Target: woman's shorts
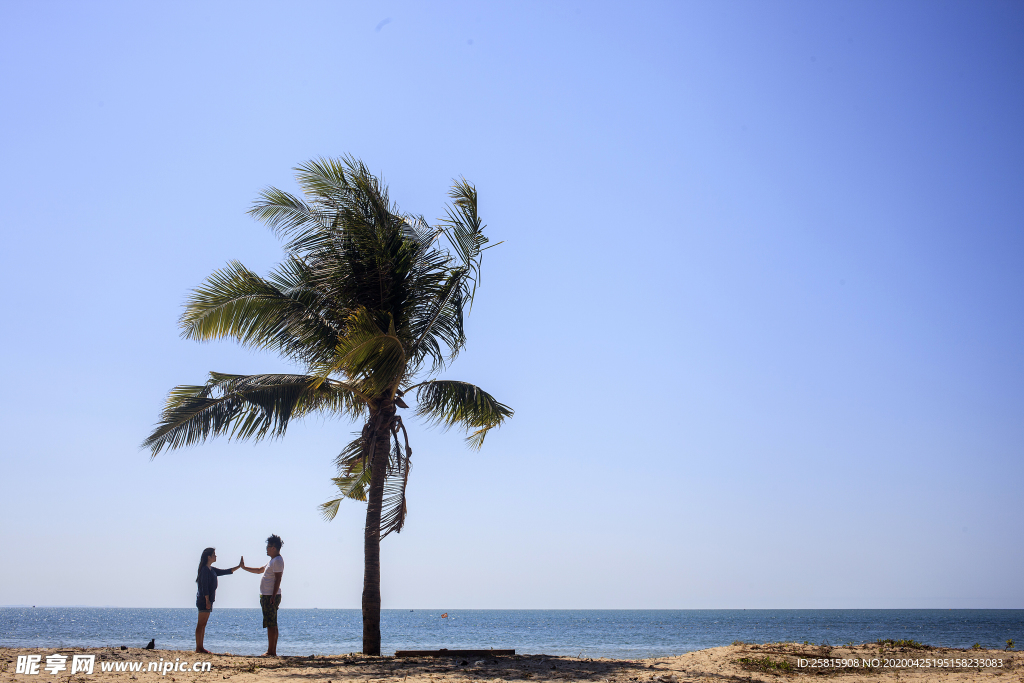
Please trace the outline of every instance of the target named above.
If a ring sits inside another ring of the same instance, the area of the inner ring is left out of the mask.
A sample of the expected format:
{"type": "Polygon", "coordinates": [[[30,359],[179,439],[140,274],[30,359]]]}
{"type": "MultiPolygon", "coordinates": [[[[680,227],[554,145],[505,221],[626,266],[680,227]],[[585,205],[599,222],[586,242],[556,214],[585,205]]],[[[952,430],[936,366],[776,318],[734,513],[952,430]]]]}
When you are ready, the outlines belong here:
{"type": "Polygon", "coordinates": [[[277,628],[277,616],[278,610],[281,600],[281,594],[277,594],[273,596],[265,595],[260,594],[260,603],[263,615],[263,628],[273,627],[277,628]]]}
{"type": "Polygon", "coordinates": [[[201,596],[196,598],[196,606],[199,612],[206,612],[208,613],[212,611],[212,602],[211,604],[211,608],[207,610],[206,604],[206,600],[205,596],[201,596]]]}

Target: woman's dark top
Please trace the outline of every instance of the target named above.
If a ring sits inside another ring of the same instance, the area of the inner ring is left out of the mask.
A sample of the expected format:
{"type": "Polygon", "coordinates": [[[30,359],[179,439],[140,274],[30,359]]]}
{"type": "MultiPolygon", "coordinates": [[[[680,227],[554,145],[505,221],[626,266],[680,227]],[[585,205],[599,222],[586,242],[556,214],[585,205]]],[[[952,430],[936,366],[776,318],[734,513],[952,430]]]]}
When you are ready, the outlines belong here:
{"type": "Polygon", "coordinates": [[[199,571],[197,595],[197,603],[206,596],[209,596],[211,607],[215,599],[215,595],[218,583],[217,576],[229,574],[233,573],[234,569],[220,569],[210,566],[206,566],[199,571]]]}

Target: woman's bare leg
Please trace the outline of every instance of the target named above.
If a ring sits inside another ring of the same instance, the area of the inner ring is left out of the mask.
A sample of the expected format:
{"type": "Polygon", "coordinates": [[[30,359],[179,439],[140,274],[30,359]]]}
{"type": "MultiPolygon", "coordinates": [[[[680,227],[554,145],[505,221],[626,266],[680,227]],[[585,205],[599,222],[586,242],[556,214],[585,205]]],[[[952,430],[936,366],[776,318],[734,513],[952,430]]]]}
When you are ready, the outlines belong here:
{"type": "Polygon", "coordinates": [[[196,646],[196,652],[210,654],[204,647],[205,628],[211,612],[206,612],[200,611],[198,614],[198,619],[195,632],[196,646]]]}

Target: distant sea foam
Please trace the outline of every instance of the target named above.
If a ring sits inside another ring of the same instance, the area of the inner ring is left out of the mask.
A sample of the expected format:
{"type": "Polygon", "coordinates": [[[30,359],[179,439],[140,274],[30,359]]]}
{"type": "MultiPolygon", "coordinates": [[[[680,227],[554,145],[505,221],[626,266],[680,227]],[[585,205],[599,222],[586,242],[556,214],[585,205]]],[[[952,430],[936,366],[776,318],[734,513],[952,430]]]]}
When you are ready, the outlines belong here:
{"type": "MultiPolygon", "coordinates": [[[[519,653],[621,658],[641,658],[677,655],[690,651],[729,644],[737,640],[760,643],[786,641],[839,644],[872,642],[881,638],[910,639],[936,646],[965,648],[979,642],[985,648],[1003,648],[1008,638],[1024,646],[1024,610],[447,610],[448,618],[442,618],[443,610],[383,610],[382,637],[384,652],[389,655],[397,649],[513,648],[519,653]]],[[[52,608],[0,608],[0,646],[38,648],[120,646],[142,647],[153,637],[159,649],[194,649],[195,609],[52,608]]],[[[361,650],[361,618],[359,610],[283,609],[279,613],[281,655],[338,654],[361,650]]],[[[206,646],[213,651],[257,655],[265,650],[266,642],[259,609],[214,609],[206,631],[206,646]]]]}

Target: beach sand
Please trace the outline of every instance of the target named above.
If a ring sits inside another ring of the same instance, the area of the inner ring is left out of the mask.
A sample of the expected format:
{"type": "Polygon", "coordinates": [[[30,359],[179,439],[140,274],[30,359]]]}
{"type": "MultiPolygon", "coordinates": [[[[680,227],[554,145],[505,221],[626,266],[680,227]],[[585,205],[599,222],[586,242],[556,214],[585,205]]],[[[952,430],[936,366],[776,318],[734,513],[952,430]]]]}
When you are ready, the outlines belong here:
{"type": "Polygon", "coordinates": [[[597,659],[538,655],[456,658],[422,658],[368,657],[358,654],[322,656],[316,655],[269,658],[229,655],[199,655],[186,651],[103,648],[20,649],[0,648],[0,682],[35,682],[86,683],[100,679],[108,683],[153,683],[162,679],[169,683],[336,683],[347,680],[371,683],[432,683],[581,680],[614,683],[719,683],[747,681],[817,680],[844,683],[941,681],[945,682],[976,681],[1024,682],[1024,653],[999,650],[960,650],[944,648],[905,648],[870,645],[831,648],[790,643],[758,645],[741,644],[698,651],[678,656],[636,660],[597,659]],[[144,662],[143,666],[162,660],[211,661],[211,671],[204,673],[100,672],[101,662],[144,662]],[[38,675],[15,674],[17,655],[42,655],[57,654],[68,655],[68,670],[54,675],[41,670],[38,675]],[[811,662],[828,658],[832,660],[876,660],[897,666],[882,667],[812,668],[811,662]],[[95,673],[69,675],[72,654],[96,654],[95,673]],[[974,666],[974,660],[987,663],[991,666],[974,666]],[[919,667],[931,659],[931,668],[919,667]],[[948,666],[935,666],[945,660],[948,666]]]}

